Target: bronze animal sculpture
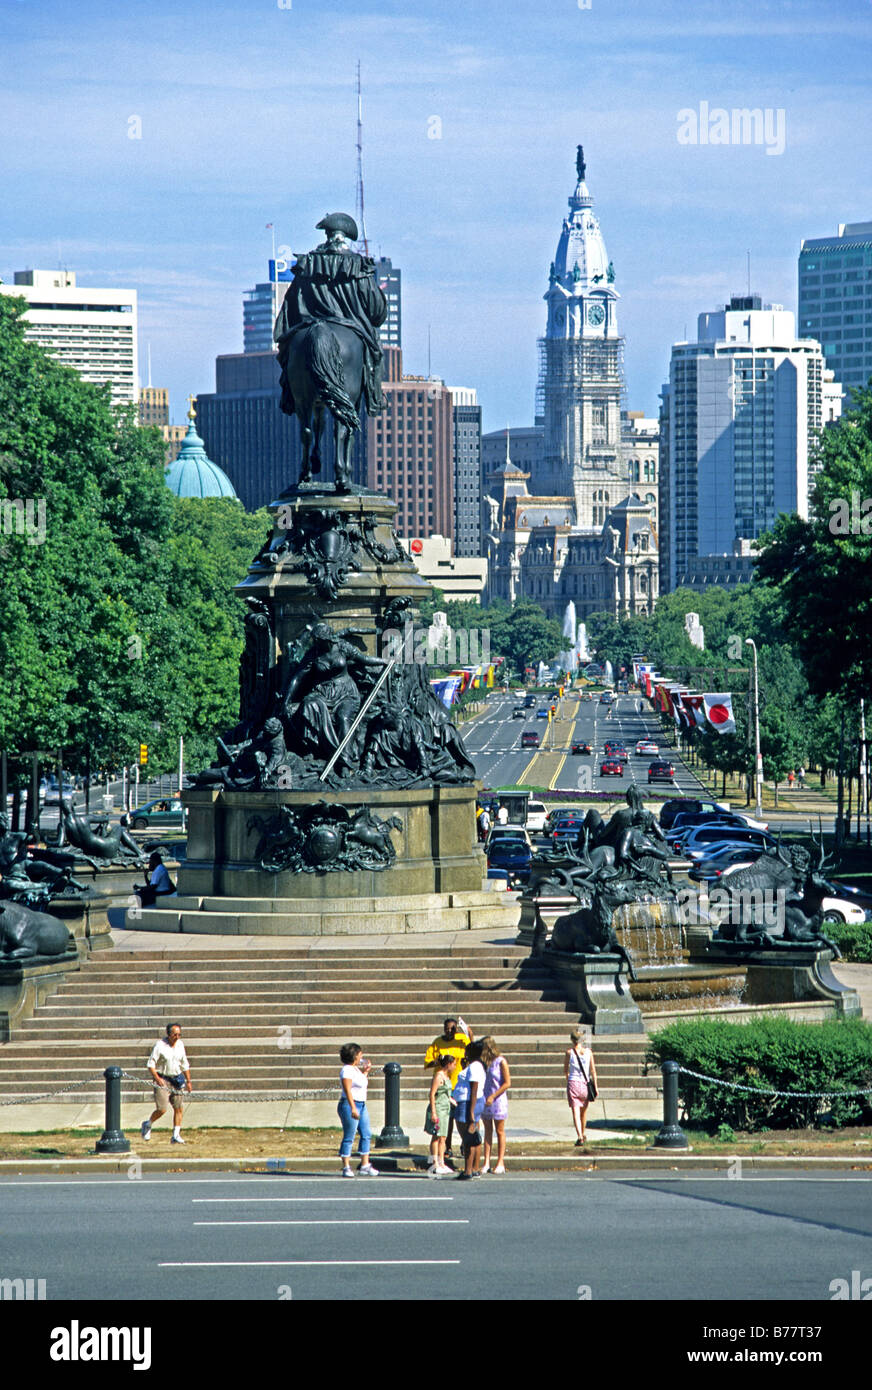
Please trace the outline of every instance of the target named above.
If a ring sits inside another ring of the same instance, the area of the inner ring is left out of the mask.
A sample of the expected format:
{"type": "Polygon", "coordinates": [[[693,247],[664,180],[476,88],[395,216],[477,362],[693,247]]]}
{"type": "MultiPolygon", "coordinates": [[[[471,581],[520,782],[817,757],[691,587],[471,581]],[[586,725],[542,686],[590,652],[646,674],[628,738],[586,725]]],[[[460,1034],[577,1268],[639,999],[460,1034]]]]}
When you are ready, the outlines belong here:
{"type": "Polygon", "coordinates": [[[786,854],[781,848],[780,835],[774,852],[766,852],[747,868],[728,874],[719,883],[720,894],[728,893],[731,903],[729,919],[721,922],[712,942],[747,949],[805,946],[828,947],[838,959],[841,953],[836,943],[822,934],[824,899],[833,895],[833,889],[823,875],[833,861],[825,855],[822,828],[819,824],[819,840],[810,826],[813,846],[818,852],[818,862],[814,866],[807,850],[799,846],[791,848],[786,854]],[[771,910],[773,897],[775,901],[775,922],[771,910]]]}
{"type": "Polygon", "coordinates": [[[72,939],[69,931],[65,924],[56,918],[16,902],[0,902],[0,954],[5,960],[22,959],[37,956],[60,956],[66,952],[72,939]]]}

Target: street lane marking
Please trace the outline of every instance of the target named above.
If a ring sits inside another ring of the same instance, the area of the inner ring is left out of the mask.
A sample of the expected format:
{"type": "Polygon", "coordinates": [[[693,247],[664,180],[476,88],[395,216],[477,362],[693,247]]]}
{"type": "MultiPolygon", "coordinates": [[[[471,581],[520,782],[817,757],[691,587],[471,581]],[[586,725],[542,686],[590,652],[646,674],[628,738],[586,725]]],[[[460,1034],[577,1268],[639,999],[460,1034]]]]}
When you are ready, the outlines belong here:
{"type": "Polygon", "coordinates": [[[194,1221],[193,1227],[240,1227],[289,1226],[386,1225],[399,1224],[430,1225],[469,1224],[469,1219],[415,1218],[355,1218],[349,1219],[283,1220],[223,1221],[194,1221]]]}
{"type": "Polygon", "coordinates": [[[407,1266],[460,1265],[460,1259],[406,1260],[365,1260],[307,1260],[285,1261],[234,1261],[160,1262],[158,1268],[245,1268],[258,1267],[265,1268],[359,1266],[407,1266]]]}
{"type": "Polygon", "coordinates": [[[296,1203],[305,1202],[319,1203],[357,1201],[361,1202],[374,1201],[388,1202],[453,1201],[451,1196],[410,1196],[406,1197],[394,1196],[357,1196],[349,1193],[347,1196],[319,1197],[241,1197],[192,1199],[192,1203],[197,1204],[267,1203],[276,1202],[296,1203]]]}

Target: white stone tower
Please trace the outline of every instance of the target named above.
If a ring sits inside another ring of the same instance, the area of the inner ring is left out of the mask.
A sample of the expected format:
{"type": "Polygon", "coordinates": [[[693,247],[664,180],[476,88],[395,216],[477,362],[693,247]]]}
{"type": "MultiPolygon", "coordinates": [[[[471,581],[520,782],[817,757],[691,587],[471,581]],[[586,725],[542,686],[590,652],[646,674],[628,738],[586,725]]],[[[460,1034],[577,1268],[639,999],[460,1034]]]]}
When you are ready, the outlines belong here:
{"type": "Polygon", "coordinates": [[[533,490],[542,495],[575,496],[577,526],[600,529],[609,509],[628,495],[627,470],[621,447],[622,341],[618,332],[615,278],[586,181],[582,146],[577,147],[577,183],[569,202],[569,216],[565,218],[545,297],[548,308],[546,335],[540,342],[539,400],[544,420],[544,458],[533,479],[533,490]]]}

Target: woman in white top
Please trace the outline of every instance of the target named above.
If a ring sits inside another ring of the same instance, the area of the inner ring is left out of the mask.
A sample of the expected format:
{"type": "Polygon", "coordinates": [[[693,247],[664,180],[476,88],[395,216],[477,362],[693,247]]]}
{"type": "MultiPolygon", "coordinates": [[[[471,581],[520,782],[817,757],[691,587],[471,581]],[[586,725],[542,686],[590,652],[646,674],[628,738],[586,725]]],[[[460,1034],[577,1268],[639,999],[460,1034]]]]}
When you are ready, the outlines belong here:
{"type": "Polygon", "coordinates": [[[478,1175],[476,1161],[481,1139],[478,1123],[484,1108],[484,1086],[486,1078],[485,1069],[480,1060],[482,1043],[473,1042],[467,1047],[464,1059],[465,1065],[458,1077],[453,1094],[456,1100],[455,1121],[461,1141],[466,1170],[457,1177],[468,1179],[478,1175]]]}
{"type": "Polygon", "coordinates": [[[570,1046],[565,1053],[564,1070],[567,1086],[567,1097],[571,1110],[577,1137],[576,1146],[582,1146],[586,1139],[585,1124],[587,1111],[591,1098],[591,1091],[597,1088],[596,1071],[592,1050],[588,1047],[579,1048],[582,1038],[581,1032],[573,1030],[570,1034],[570,1046]]]}
{"type": "Polygon", "coordinates": [[[369,1059],[362,1059],[362,1048],[354,1042],[340,1048],[340,1059],[343,1064],[340,1071],[341,1095],[337,1109],[343,1128],[343,1136],[339,1154],[342,1164],[342,1177],[354,1177],[350,1161],[355,1132],[358,1134],[358,1154],[362,1161],[357,1172],[367,1176],[376,1176],[379,1172],[369,1162],[371,1138],[371,1128],[366,1103],[368,1076],[372,1065],[369,1059]]]}

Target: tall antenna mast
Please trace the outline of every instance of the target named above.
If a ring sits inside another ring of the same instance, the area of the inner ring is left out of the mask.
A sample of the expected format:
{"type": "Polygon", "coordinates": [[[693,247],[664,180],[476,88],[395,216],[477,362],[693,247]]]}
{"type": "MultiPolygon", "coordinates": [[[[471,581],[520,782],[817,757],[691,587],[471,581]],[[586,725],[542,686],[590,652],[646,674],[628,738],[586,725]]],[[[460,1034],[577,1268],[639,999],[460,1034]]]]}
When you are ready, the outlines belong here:
{"type": "Polygon", "coordinates": [[[357,65],[357,173],[356,216],[359,234],[358,246],[362,248],[364,254],[369,255],[369,250],[365,224],[362,145],[362,106],[361,83],[361,67],[359,59],[357,65]]]}

